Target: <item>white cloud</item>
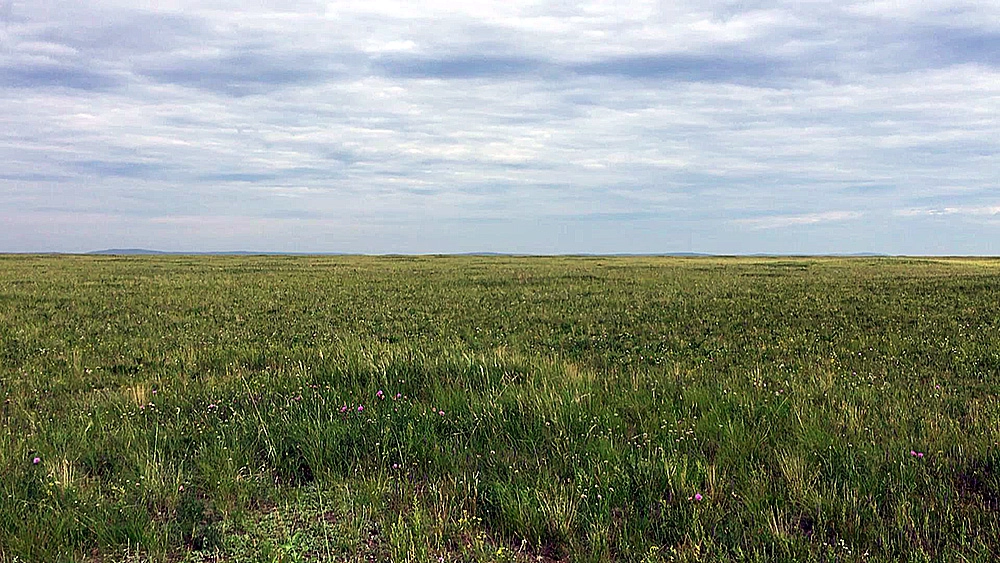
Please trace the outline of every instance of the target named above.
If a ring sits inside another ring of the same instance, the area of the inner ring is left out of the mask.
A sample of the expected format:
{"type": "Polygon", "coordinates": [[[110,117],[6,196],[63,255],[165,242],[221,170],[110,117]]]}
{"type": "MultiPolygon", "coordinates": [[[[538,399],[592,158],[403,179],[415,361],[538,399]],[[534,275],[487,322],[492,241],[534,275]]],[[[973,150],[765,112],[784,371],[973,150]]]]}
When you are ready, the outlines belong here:
{"type": "Polygon", "coordinates": [[[923,208],[911,208],[898,210],[894,213],[899,216],[906,217],[935,216],[959,215],[974,216],[989,216],[1000,215],[1000,205],[990,205],[992,206],[963,207],[923,208]]]}
{"type": "Polygon", "coordinates": [[[735,220],[734,223],[754,229],[775,229],[795,226],[812,225],[821,223],[840,222],[854,220],[863,216],[862,212],[846,211],[827,211],[829,212],[814,213],[799,215],[778,215],[735,220]]]}

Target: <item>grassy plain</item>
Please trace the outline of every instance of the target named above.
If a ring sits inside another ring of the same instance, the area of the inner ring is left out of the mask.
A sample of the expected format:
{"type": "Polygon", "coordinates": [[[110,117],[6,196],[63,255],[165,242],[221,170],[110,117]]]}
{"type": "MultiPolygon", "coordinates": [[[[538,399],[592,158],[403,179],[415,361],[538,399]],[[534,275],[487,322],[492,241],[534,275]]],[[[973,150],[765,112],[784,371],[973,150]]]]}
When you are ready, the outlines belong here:
{"type": "Polygon", "coordinates": [[[0,561],[825,561],[991,561],[1000,554],[1000,260],[868,258],[762,259],[431,257],[214,257],[0,256],[0,561]]]}

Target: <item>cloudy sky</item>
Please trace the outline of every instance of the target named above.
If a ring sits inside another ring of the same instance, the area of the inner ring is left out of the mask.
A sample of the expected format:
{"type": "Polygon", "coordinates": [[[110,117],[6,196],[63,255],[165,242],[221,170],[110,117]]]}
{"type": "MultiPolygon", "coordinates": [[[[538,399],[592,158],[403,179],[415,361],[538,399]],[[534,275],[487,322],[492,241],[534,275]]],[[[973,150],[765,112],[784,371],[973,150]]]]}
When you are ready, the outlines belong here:
{"type": "Polygon", "coordinates": [[[336,2],[284,0],[0,0],[0,251],[88,251],[112,246],[191,251],[238,250],[387,253],[492,251],[530,253],[616,252],[1000,254],[1000,2],[954,0],[836,1],[552,1],[352,0],[336,2]]]}

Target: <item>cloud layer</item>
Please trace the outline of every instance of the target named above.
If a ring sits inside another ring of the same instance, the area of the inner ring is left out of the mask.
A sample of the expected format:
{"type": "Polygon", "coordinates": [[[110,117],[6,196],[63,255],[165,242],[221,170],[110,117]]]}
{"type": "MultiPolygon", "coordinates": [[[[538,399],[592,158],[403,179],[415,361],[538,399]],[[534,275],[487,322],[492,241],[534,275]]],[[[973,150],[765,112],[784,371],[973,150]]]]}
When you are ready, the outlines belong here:
{"type": "Polygon", "coordinates": [[[461,3],[446,1],[249,2],[0,0],[0,239],[0,251],[83,251],[106,247],[149,247],[161,249],[386,252],[784,252],[999,253],[1000,6],[958,1],[804,3],[800,2],[545,2],[461,3]]]}

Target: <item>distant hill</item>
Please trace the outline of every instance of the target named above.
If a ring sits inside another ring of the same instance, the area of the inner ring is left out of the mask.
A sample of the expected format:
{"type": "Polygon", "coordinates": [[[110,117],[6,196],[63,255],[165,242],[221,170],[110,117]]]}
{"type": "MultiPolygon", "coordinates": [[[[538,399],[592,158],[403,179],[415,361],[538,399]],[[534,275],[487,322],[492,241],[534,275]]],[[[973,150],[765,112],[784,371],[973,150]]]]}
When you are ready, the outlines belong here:
{"type": "Polygon", "coordinates": [[[147,249],[132,248],[134,249],[106,249],[87,252],[86,254],[95,255],[342,255],[345,253],[325,252],[287,252],[265,251],[165,251],[147,249]]]}
{"type": "MultiPolygon", "coordinates": [[[[595,257],[710,257],[715,255],[706,253],[690,252],[668,252],[664,253],[571,253],[544,255],[540,256],[564,256],[595,257]]],[[[498,252],[465,252],[465,253],[452,254],[456,256],[534,256],[531,254],[510,253],[498,252]]]]}
{"type": "Polygon", "coordinates": [[[890,255],[882,253],[866,252],[860,252],[856,253],[831,253],[809,254],[792,253],[786,254],[760,253],[756,253],[740,255],[732,255],[739,256],[755,258],[804,258],[827,257],[843,258],[854,257],[889,257],[890,255]]]}
{"type": "Polygon", "coordinates": [[[143,255],[164,254],[168,254],[167,252],[145,249],[131,248],[133,249],[108,249],[92,251],[86,254],[112,255],[143,255]]]}
{"type": "MultiPolygon", "coordinates": [[[[290,252],[268,251],[211,251],[189,252],[165,251],[136,248],[124,248],[122,249],[106,249],[93,251],[86,253],[93,255],[286,255],[290,256],[321,255],[332,256],[349,254],[337,252],[290,252]]],[[[581,253],[559,254],[552,256],[612,257],[706,257],[721,256],[716,254],[693,252],[666,252],[664,253],[581,253]]],[[[879,253],[861,252],[859,253],[840,253],[811,255],[807,254],[780,254],[760,253],[737,255],[731,256],[739,256],[760,258],[767,257],[818,257],[822,256],[837,257],[885,257],[890,255],[879,253]]],[[[494,252],[467,252],[454,254],[444,253],[439,255],[472,256],[531,256],[527,254],[494,252]]],[[[385,256],[405,256],[401,254],[388,254],[385,256]]]]}

